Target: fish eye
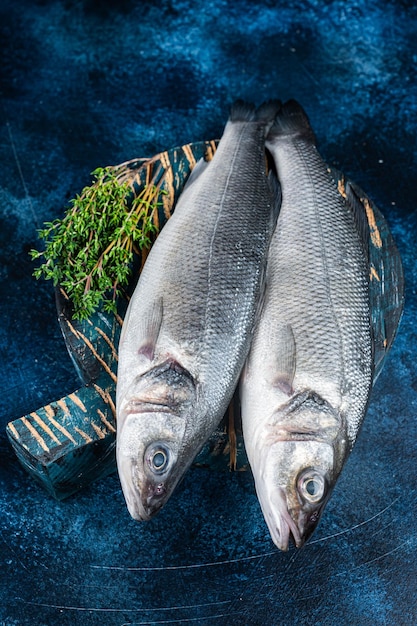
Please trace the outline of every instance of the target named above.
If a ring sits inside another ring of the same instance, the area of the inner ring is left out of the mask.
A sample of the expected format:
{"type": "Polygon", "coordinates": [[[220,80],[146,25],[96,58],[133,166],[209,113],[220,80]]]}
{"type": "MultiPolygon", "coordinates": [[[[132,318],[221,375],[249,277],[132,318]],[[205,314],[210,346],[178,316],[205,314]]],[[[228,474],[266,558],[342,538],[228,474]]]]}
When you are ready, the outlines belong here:
{"type": "Polygon", "coordinates": [[[155,453],[152,458],[152,462],[153,466],[157,469],[162,469],[166,463],[167,459],[165,452],[160,450],[155,453]]]}
{"type": "Polygon", "coordinates": [[[157,443],[150,446],[146,452],[146,458],[147,464],[151,471],[155,474],[161,474],[165,472],[170,464],[170,460],[171,456],[169,449],[163,444],[157,443]]]}
{"type": "Polygon", "coordinates": [[[298,480],[298,488],[303,499],[312,504],[322,500],[326,491],[326,482],[324,477],[316,471],[311,469],[302,473],[298,480]]]}

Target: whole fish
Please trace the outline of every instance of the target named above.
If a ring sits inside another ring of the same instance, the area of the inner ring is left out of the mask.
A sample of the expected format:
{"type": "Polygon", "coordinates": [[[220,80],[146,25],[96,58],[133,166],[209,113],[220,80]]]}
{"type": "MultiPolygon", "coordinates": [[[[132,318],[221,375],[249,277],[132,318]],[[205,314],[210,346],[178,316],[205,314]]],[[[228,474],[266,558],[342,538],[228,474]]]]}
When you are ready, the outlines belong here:
{"type": "Polygon", "coordinates": [[[233,107],[217,150],[211,162],[198,161],[179,199],[173,215],[162,230],[148,257],[127,311],[120,340],[117,391],[117,463],[120,480],[130,514],[137,520],[148,520],[165,504],[192,461],[223,416],[232,396],[249,349],[258,303],[262,293],[267,252],[280,204],[279,184],[272,174],[266,175],[265,138],[278,108],[278,102],[266,103],[257,109],[238,100],[233,107]]]}
{"type": "Polygon", "coordinates": [[[367,254],[369,232],[363,207],[359,210],[358,203],[340,194],[315,146],[315,138],[306,115],[298,103],[290,101],[283,105],[268,135],[266,145],[272,156],[282,188],[282,206],[269,252],[265,301],[241,382],[243,434],[248,457],[254,476],[258,498],[273,541],[281,550],[287,550],[290,536],[297,546],[301,546],[314,530],[347,457],[353,446],[366,411],[372,385],[374,368],[369,293],[369,268],[367,254]]]}

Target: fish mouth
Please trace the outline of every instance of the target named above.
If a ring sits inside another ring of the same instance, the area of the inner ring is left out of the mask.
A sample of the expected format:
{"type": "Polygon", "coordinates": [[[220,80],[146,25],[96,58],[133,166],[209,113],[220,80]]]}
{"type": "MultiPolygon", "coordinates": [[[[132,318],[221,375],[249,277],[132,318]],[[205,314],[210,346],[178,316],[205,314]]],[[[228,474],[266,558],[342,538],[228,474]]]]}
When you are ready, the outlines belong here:
{"type": "Polygon", "coordinates": [[[297,548],[302,546],[305,542],[305,538],[300,531],[297,524],[293,519],[288,510],[286,497],[283,489],[279,488],[266,500],[259,492],[258,495],[266,522],[272,539],[275,545],[282,551],[287,551],[289,547],[290,538],[297,548]]]}
{"type": "Polygon", "coordinates": [[[308,511],[297,510],[297,522],[288,509],[287,501],[284,490],[280,488],[270,498],[265,506],[261,500],[261,505],[268,528],[272,539],[274,543],[281,551],[288,551],[290,541],[298,548],[302,547],[312,535],[316,528],[328,498],[316,508],[308,511]]]}
{"type": "Polygon", "coordinates": [[[130,415],[152,413],[166,413],[174,415],[176,414],[171,408],[165,404],[154,402],[145,402],[140,399],[130,399],[125,405],[122,410],[123,414],[127,416],[130,415]]]}
{"type": "MultiPolygon", "coordinates": [[[[150,483],[144,484],[144,495],[141,494],[133,482],[128,482],[121,480],[123,492],[128,510],[132,518],[137,521],[149,521],[160,511],[166,499],[166,491],[163,483],[156,485],[150,483]]],[[[135,474],[133,469],[132,474],[135,474]]]]}
{"type": "Polygon", "coordinates": [[[139,497],[132,499],[128,499],[125,492],[125,498],[128,510],[132,518],[136,521],[149,521],[153,517],[153,513],[148,512],[143,505],[139,497]]]}
{"type": "Polygon", "coordinates": [[[132,518],[136,521],[150,521],[159,511],[162,507],[162,503],[158,503],[158,506],[153,505],[149,505],[145,500],[145,504],[137,494],[136,498],[129,501],[125,496],[126,501],[128,510],[132,518]]]}

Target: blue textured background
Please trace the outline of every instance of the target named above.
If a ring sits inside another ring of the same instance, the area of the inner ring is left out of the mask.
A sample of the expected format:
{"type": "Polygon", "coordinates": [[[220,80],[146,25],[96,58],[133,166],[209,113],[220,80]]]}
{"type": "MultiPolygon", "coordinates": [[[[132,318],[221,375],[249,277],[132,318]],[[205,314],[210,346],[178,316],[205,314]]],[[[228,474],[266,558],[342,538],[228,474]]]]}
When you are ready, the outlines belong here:
{"type": "Polygon", "coordinates": [[[417,10],[411,1],[342,1],[170,0],[133,2],[128,0],[2,0],[0,10],[1,175],[0,195],[0,625],[9,626],[182,624],[363,626],[417,624],[417,502],[416,229],[417,10]],[[22,471],[4,435],[5,424],[78,388],[79,383],[59,331],[51,284],[34,281],[28,251],[37,242],[36,230],[46,221],[62,215],[68,200],[90,181],[89,173],[99,165],[114,164],[188,142],[220,136],[230,103],[238,96],[259,102],[269,97],[297,98],[308,112],[323,156],[359,184],[384,212],[402,254],[407,285],[405,312],[397,341],[377,383],[364,427],[315,535],[303,549],[280,553],[272,544],[257,501],[250,473],[229,474],[192,469],[163,512],[149,524],[138,524],[129,518],[116,475],[101,481],[63,503],[55,502],[22,471]]]}

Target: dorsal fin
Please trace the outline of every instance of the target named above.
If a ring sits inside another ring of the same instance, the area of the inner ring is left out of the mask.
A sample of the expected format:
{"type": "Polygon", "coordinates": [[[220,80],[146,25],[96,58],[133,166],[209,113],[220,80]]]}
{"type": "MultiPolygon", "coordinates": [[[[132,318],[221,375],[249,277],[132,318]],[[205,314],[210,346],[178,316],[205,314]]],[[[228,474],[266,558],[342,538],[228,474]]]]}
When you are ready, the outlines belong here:
{"type": "Polygon", "coordinates": [[[210,164],[210,161],[206,161],[203,157],[198,160],[196,164],[192,170],[182,191],[182,195],[185,191],[189,190],[190,186],[200,177],[210,164]]]}
{"type": "Polygon", "coordinates": [[[357,194],[351,183],[347,180],[345,187],[346,200],[352,212],[357,230],[359,236],[369,265],[369,241],[370,233],[369,235],[370,228],[366,212],[360,197],[357,194]]]}
{"type": "Polygon", "coordinates": [[[402,314],[404,302],[404,280],[401,259],[400,255],[385,219],[381,212],[358,186],[351,181],[345,182],[342,174],[331,167],[330,172],[336,183],[342,181],[343,196],[347,198],[350,208],[355,202],[358,210],[356,214],[360,213],[358,203],[360,203],[363,217],[366,222],[366,228],[363,224],[357,229],[362,231],[362,238],[366,232],[366,243],[369,261],[371,322],[373,341],[374,364],[375,368],[373,381],[376,381],[382,369],[387,354],[394,340],[402,314]]]}

